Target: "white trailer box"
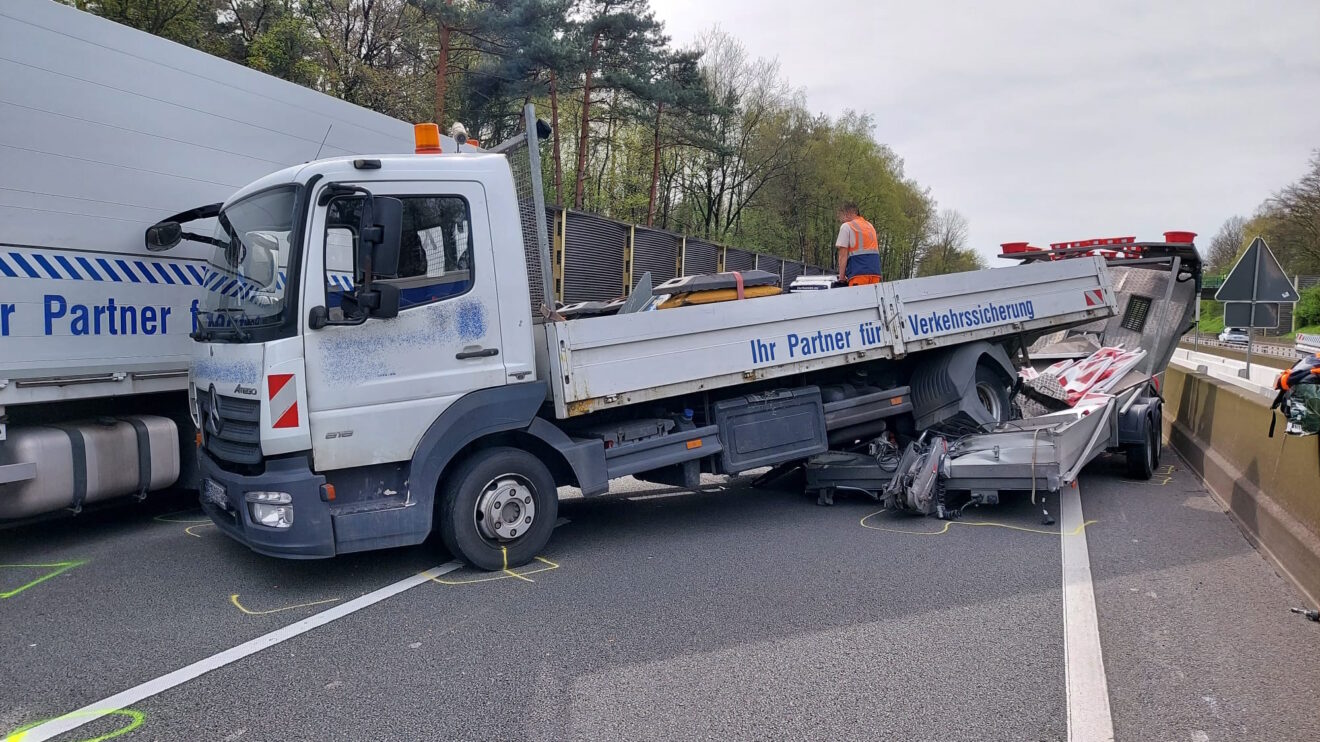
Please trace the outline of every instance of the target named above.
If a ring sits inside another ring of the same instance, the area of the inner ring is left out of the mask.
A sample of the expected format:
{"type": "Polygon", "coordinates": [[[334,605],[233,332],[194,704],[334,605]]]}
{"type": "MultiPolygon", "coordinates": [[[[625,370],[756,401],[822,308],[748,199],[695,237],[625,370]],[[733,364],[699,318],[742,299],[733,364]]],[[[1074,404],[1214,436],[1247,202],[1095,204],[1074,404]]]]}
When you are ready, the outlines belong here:
{"type": "MultiPolygon", "coordinates": [[[[37,470],[4,443],[28,426],[96,415],[132,414],[142,407],[142,394],[176,394],[153,407],[186,426],[186,390],[195,303],[208,280],[204,262],[211,247],[188,241],[167,252],[150,253],[143,248],[146,227],[191,208],[222,201],[244,184],[287,166],[325,156],[413,151],[411,125],[174,43],[47,0],[8,0],[0,5],[0,205],[0,501],[34,485],[37,470]]],[[[184,228],[209,235],[211,223],[195,223],[184,228]]]]}

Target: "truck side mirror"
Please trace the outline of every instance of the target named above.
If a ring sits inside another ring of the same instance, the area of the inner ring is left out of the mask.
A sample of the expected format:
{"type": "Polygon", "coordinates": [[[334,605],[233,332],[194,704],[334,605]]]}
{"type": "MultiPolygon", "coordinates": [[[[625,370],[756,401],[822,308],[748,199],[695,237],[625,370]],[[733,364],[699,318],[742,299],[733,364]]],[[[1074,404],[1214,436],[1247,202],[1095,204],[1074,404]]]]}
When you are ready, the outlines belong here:
{"type": "Polygon", "coordinates": [[[401,239],[403,206],[401,199],[389,197],[376,197],[368,195],[363,204],[359,228],[358,272],[363,276],[370,275],[374,277],[397,277],[401,239]]]}
{"type": "Polygon", "coordinates": [[[182,238],[182,227],[178,221],[164,221],[148,227],[145,233],[145,246],[147,250],[154,252],[166,251],[178,245],[182,238]]]}

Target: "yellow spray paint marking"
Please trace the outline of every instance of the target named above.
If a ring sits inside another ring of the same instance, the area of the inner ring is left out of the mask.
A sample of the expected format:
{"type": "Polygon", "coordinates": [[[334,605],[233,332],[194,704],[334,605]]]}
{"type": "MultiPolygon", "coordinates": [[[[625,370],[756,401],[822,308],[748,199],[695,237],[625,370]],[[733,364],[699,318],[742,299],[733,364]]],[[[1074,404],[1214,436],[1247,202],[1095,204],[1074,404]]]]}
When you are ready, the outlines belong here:
{"type": "MultiPolygon", "coordinates": [[[[862,527],[872,530],[920,536],[937,536],[947,534],[953,525],[993,527],[1038,534],[1054,536],[1060,535],[1060,531],[1039,529],[994,522],[982,521],[949,520],[943,521],[943,527],[935,531],[922,531],[888,528],[868,524],[867,520],[887,512],[883,510],[864,516],[859,522],[862,527]]],[[[1079,535],[1088,526],[1098,522],[1094,520],[1087,520],[1066,535],[1079,535]]]]}
{"type": "Polygon", "coordinates": [[[518,573],[506,567],[502,570],[503,574],[486,577],[462,580],[448,580],[437,577],[429,577],[428,579],[440,584],[452,586],[474,584],[514,578],[527,582],[535,583],[526,576],[558,569],[561,565],[538,556],[535,560],[547,566],[535,568],[518,573]]]}
{"type": "Polygon", "coordinates": [[[1175,465],[1163,465],[1154,471],[1150,480],[1144,480],[1124,479],[1125,482],[1149,486],[1162,486],[1166,485],[1173,480],[1173,475],[1176,470],[1175,465]]]}
{"type": "Polygon", "coordinates": [[[336,602],[341,599],[335,598],[316,601],[273,609],[256,611],[247,608],[240,603],[238,594],[232,594],[230,598],[230,602],[243,613],[249,615],[266,615],[291,610],[325,604],[336,602]]]}
{"type": "Polygon", "coordinates": [[[195,509],[182,510],[156,516],[152,519],[159,522],[172,523],[205,523],[210,522],[209,518],[179,518],[175,517],[186,513],[191,514],[203,515],[201,512],[195,509]]]}
{"type": "Polygon", "coordinates": [[[144,721],[145,717],[143,713],[132,709],[117,709],[108,711],[76,711],[62,716],[30,723],[12,732],[3,738],[3,742],[24,742],[30,730],[47,723],[70,718],[79,718],[93,716],[119,716],[128,717],[130,723],[119,729],[103,735],[79,741],[80,742],[103,742],[123,735],[139,727],[144,721]]]}
{"type": "Polygon", "coordinates": [[[85,564],[86,560],[73,561],[39,564],[0,564],[0,568],[27,569],[49,569],[50,571],[29,582],[11,590],[0,593],[0,599],[10,598],[36,585],[53,578],[75,567],[85,564]]]}
{"type": "Polygon", "coordinates": [[[196,510],[186,510],[184,511],[178,511],[154,517],[153,520],[165,523],[190,524],[185,529],[185,533],[196,538],[203,538],[195,529],[215,526],[214,522],[208,518],[192,519],[183,519],[172,517],[185,513],[192,513],[196,510]]]}

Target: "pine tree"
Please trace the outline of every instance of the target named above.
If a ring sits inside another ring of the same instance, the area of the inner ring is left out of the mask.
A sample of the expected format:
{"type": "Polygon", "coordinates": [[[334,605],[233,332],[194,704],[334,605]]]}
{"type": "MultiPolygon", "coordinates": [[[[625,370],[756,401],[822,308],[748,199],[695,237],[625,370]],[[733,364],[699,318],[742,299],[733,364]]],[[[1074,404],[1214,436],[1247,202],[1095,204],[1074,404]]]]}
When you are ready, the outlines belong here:
{"type": "Polygon", "coordinates": [[[583,84],[574,196],[574,208],[582,209],[591,119],[592,93],[601,90],[641,87],[654,76],[652,70],[668,40],[663,33],[663,24],[656,20],[647,0],[579,0],[575,32],[578,49],[582,51],[583,84]]]}

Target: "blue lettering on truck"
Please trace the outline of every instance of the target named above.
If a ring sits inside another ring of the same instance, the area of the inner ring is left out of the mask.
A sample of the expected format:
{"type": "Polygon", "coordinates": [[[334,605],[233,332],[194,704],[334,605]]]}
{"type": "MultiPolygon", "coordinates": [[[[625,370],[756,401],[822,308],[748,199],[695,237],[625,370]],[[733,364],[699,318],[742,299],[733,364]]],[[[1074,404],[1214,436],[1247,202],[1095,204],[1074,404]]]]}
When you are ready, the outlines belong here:
{"type": "Polygon", "coordinates": [[[858,326],[857,330],[823,330],[805,334],[789,333],[783,337],[783,344],[778,340],[754,339],[749,342],[752,364],[772,363],[778,359],[794,360],[841,352],[879,344],[882,339],[881,329],[877,322],[867,322],[858,326]]]}
{"type": "Polygon", "coordinates": [[[910,314],[907,318],[907,328],[912,336],[928,335],[1000,324],[1008,322],[1034,319],[1036,315],[1032,299],[1015,302],[979,304],[969,309],[957,310],[933,311],[926,314],[910,314]]]}
{"type": "Polygon", "coordinates": [[[171,307],[163,305],[140,306],[125,304],[116,304],[113,298],[108,298],[105,304],[92,305],[68,302],[63,296],[48,294],[43,297],[44,335],[66,334],[57,330],[67,330],[69,335],[148,335],[167,334],[171,307]]]}
{"type": "MultiPolygon", "coordinates": [[[[11,337],[25,326],[35,329],[40,315],[40,327],[45,335],[98,336],[159,336],[169,334],[172,325],[178,333],[178,319],[175,315],[175,307],[165,304],[123,304],[110,297],[100,300],[83,297],[72,298],[63,292],[43,294],[40,304],[0,303],[0,337],[11,337]]],[[[183,261],[166,262],[109,256],[78,255],[15,249],[0,253],[0,278],[138,284],[201,287],[211,282],[213,275],[208,268],[183,261]]],[[[189,308],[192,330],[197,330],[199,301],[194,299],[189,308]]]]}

